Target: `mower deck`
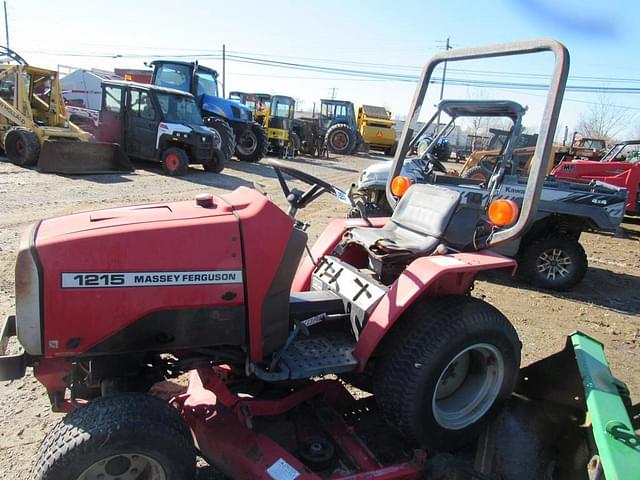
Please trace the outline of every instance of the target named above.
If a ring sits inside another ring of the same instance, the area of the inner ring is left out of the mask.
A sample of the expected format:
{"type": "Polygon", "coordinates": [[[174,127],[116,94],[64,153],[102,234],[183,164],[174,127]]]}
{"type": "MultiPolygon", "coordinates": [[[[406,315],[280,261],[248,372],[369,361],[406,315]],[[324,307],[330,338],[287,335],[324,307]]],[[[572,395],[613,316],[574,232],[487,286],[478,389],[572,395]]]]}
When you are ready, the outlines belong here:
{"type": "Polygon", "coordinates": [[[231,477],[273,480],[316,479],[404,479],[415,478],[421,470],[425,455],[422,451],[412,451],[397,434],[384,427],[386,431],[380,429],[382,423],[372,411],[372,397],[355,399],[338,380],[320,380],[272,400],[256,400],[239,396],[231,391],[225,382],[225,370],[216,367],[192,372],[187,393],[176,398],[185,419],[194,434],[197,446],[206,460],[231,477]],[[376,439],[383,439],[383,447],[376,450],[376,439]],[[371,431],[372,435],[367,435],[367,425],[371,431]]]}

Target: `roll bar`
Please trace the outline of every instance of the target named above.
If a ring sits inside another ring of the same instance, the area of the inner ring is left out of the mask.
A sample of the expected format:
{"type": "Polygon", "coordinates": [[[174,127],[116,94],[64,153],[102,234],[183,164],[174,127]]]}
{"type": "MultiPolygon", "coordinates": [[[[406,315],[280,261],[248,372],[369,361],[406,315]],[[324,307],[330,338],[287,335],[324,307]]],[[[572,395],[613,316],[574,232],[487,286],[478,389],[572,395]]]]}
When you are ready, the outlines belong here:
{"type": "Polygon", "coordinates": [[[554,71],[550,84],[537,142],[531,164],[529,176],[519,218],[513,226],[504,230],[496,231],[488,241],[485,247],[493,247],[521,236],[531,221],[537,208],[550,159],[550,154],[569,71],[569,53],[565,46],[558,41],[547,39],[541,39],[492,45],[474,48],[449,50],[436,54],[423,68],[400,139],[386,187],[386,196],[390,206],[394,208],[397,202],[391,191],[391,182],[400,172],[410,145],[433,72],[438,64],[447,62],[530,54],[548,51],[553,53],[555,57],[554,71]]]}

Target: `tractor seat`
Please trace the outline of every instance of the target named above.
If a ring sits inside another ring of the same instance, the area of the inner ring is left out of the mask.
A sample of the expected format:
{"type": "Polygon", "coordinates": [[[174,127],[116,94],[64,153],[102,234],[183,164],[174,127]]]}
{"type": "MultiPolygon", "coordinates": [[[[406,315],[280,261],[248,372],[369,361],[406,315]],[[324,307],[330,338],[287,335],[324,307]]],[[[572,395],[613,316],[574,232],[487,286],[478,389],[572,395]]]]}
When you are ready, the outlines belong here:
{"type": "Polygon", "coordinates": [[[460,202],[461,194],[455,191],[429,184],[412,185],[399,202],[389,222],[382,228],[353,227],[345,233],[343,244],[355,243],[359,244],[375,255],[379,257],[394,253],[407,254],[414,256],[426,256],[432,254],[440,243],[460,202]]]}

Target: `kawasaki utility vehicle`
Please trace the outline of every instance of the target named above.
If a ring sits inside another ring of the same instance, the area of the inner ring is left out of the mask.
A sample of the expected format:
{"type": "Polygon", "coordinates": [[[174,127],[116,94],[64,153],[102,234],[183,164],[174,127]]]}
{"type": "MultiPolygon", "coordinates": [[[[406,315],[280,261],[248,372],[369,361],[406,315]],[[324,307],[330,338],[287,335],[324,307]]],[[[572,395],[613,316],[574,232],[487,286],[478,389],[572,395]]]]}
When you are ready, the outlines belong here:
{"type": "MultiPolygon", "coordinates": [[[[410,183],[431,183],[458,192],[464,197],[480,198],[483,205],[500,198],[514,201],[520,206],[524,200],[527,178],[518,174],[522,169],[521,162],[528,163],[533,150],[524,157],[518,154],[522,127],[522,118],[526,111],[524,107],[512,101],[442,100],[432,118],[420,131],[426,131],[440,113],[449,117],[449,123],[423,151],[422,155],[405,160],[400,173],[410,183]],[[509,119],[513,125],[495,159],[495,167],[489,181],[452,176],[434,153],[440,139],[457,119],[466,117],[495,117],[509,119]]],[[[623,188],[596,181],[589,183],[570,182],[550,177],[544,182],[539,206],[522,235],[500,245],[497,249],[501,253],[518,259],[520,274],[530,283],[539,287],[560,290],[571,288],[581,281],[587,271],[588,264],[585,252],[579,241],[582,231],[616,232],[623,217],[627,191],[623,188]]],[[[386,187],[392,167],[387,163],[379,163],[365,169],[350,194],[358,206],[351,211],[351,216],[390,216],[393,210],[387,200],[386,187]]]]}
{"type": "MultiPolygon", "coordinates": [[[[491,305],[470,295],[477,273],[491,269],[514,269],[515,261],[487,250],[522,235],[536,211],[569,68],[567,50],[561,44],[546,40],[439,53],[425,68],[407,117],[416,120],[434,69],[441,62],[552,51],[556,61],[532,169],[521,208],[502,198],[489,206],[490,229],[482,201],[430,183],[411,186],[398,202],[388,187],[388,202],[396,207],[391,219],[335,219],[308,250],[304,224],[293,217],[324,191],[345,199],[345,193],[323,180],[272,162],[289,205],[287,214],[260,192],[244,187],[221,196],[206,193],[191,201],[111,209],[43,220],[25,234],[16,265],[16,316],[8,317],[2,331],[2,349],[16,333],[23,350],[0,358],[0,379],[19,378],[29,366],[46,389],[54,410],[68,412],[42,443],[31,478],[40,480],[195,479],[196,453],[233,479],[413,479],[424,478],[583,479],[590,478],[628,479],[640,476],[640,450],[630,417],[631,407],[623,385],[611,376],[600,344],[581,334],[571,336],[563,352],[520,370],[520,341],[509,320],[491,305]],[[149,393],[168,390],[154,384],[189,371],[189,385],[164,401],[149,393]],[[337,378],[318,378],[332,373],[374,394],[353,396],[337,378]],[[287,176],[309,185],[305,192],[290,186],[287,176]]],[[[415,125],[406,123],[390,179],[399,174],[415,125]]]]}

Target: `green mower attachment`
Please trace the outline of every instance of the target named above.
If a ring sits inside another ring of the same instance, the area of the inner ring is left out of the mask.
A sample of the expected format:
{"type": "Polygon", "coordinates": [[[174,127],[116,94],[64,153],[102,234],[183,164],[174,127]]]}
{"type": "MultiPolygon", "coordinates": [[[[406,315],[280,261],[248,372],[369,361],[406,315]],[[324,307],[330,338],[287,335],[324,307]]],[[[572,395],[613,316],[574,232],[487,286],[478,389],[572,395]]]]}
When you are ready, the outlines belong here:
{"type": "Polygon", "coordinates": [[[638,418],[640,405],[632,405],[627,386],[612,375],[604,351],[603,344],[583,333],[577,332],[568,336],[564,350],[521,369],[521,382],[514,395],[521,395],[529,399],[541,401],[547,414],[557,406],[567,407],[573,412],[572,423],[582,430],[590,428],[590,432],[584,432],[591,456],[587,467],[589,479],[625,480],[640,479],[640,439],[635,431],[639,426],[638,418]]]}

